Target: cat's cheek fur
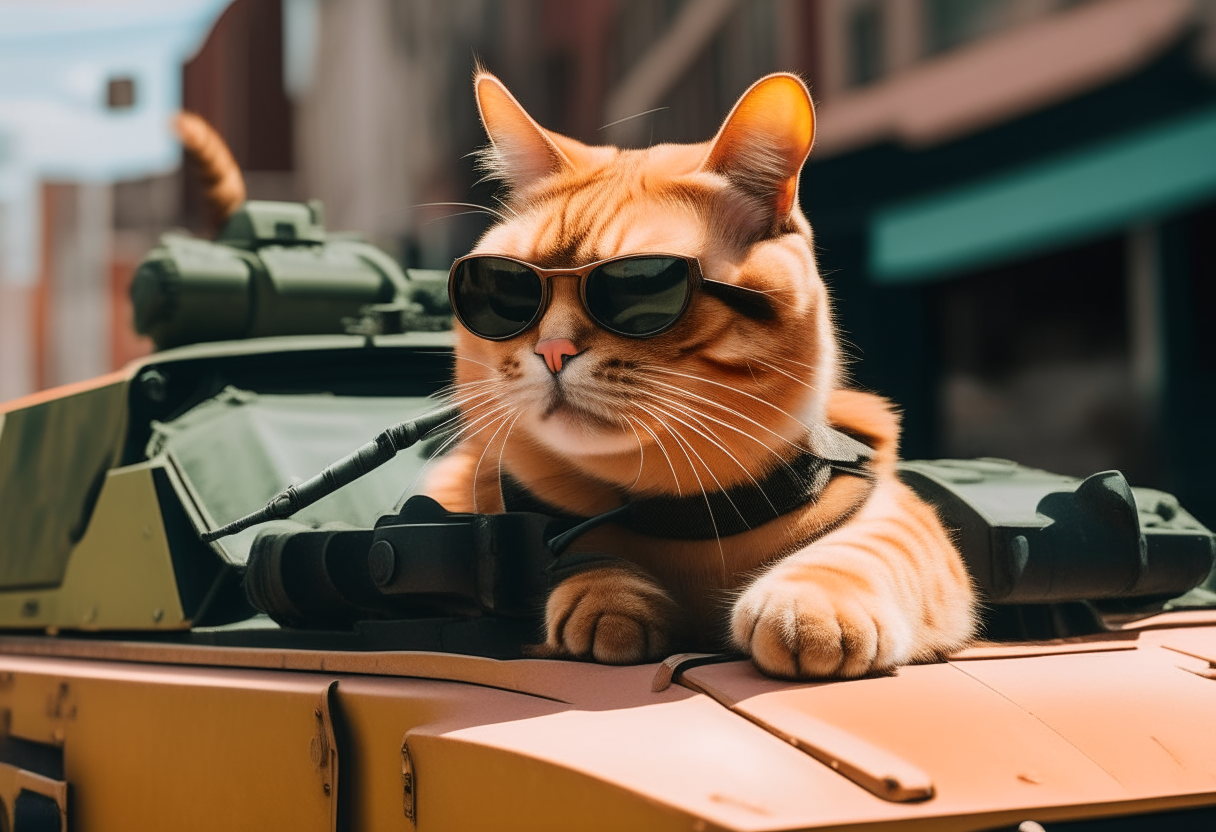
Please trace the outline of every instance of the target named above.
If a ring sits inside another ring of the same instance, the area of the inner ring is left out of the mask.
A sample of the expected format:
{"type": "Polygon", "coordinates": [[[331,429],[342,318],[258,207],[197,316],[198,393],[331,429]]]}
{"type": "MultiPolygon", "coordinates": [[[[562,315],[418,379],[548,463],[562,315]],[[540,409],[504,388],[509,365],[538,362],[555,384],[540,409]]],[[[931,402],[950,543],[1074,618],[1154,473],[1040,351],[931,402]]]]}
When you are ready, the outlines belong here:
{"type": "Polygon", "coordinates": [[[542,657],[568,657],[589,659],[608,664],[629,664],[661,659],[670,653],[680,626],[681,615],[678,606],[666,592],[640,572],[624,568],[601,568],[577,574],[565,580],[551,592],[546,605],[546,642],[533,654],[542,657]]]}

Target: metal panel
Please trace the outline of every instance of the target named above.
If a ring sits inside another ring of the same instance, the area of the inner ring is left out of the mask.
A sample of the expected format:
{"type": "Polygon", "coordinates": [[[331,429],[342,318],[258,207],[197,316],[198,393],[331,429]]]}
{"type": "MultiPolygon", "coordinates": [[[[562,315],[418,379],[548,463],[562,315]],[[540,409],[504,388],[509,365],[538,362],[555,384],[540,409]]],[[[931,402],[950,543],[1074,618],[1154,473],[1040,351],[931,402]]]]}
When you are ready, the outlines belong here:
{"type": "Polygon", "coordinates": [[[210,669],[141,667],[127,664],[6,657],[0,664],[0,713],[6,713],[14,737],[64,748],[65,779],[72,789],[71,827],[78,832],[93,830],[333,830],[337,821],[339,759],[329,704],[333,676],[210,669]]]}
{"type": "Polygon", "coordinates": [[[62,580],[72,548],[83,535],[105,474],[120,450],[127,413],[127,382],[111,375],[103,385],[68,393],[61,398],[15,402],[17,409],[4,408],[7,412],[0,438],[0,587],[54,586],[62,580]]]}
{"type": "Polygon", "coordinates": [[[64,569],[62,580],[58,587],[0,591],[0,625],[7,628],[152,629],[175,629],[189,626],[179,596],[174,569],[153,479],[156,462],[111,469],[106,475],[88,529],[72,551],[64,569]]]}
{"type": "Polygon", "coordinates": [[[873,218],[871,230],[870,271],[877,283],[919,282],[1064,245],[1182,209],[1216,193],[1216,110],[1210,109],[1191,116],[982,181],[881,210],[873,218]]]}

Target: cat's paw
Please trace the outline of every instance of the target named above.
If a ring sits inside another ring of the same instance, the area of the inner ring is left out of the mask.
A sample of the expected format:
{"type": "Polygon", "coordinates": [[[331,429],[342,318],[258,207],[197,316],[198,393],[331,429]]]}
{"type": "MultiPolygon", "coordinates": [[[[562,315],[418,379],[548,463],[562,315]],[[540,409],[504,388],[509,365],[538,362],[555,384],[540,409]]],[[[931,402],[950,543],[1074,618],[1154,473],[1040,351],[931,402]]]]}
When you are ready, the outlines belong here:
{"type": "Polygon", "coordinates": [[[588,659],[607,664],[630,664],[659,659],[669,655],[678,619],[678,607],[666,593],[645,576],[626,569],[604,568],[580,573],[566,579],[551,592],[546,607],[546,642],[533,650],[533,655],[548,657],[570,657],[588,659]]]}
{"type": "Polygon", "coordinates": [[[911,628],[894,599],[886,599],[834,572],[790,574],[778,569],[761,577],[739,597],[732,611],[731,629],[734,645],[750,655],[758,668],[768,675],[785,678],[852,678],[888,671],[910,660],[911,628]]]}

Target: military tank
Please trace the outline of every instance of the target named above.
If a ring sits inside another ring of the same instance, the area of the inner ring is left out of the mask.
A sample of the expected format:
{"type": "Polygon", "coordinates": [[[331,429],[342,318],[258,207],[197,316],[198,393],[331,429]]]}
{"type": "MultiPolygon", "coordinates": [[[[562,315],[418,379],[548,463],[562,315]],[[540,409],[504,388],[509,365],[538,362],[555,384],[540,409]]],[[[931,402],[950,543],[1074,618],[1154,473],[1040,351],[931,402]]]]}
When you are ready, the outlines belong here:
{"type": "Polygon", "coordinates": [[[678,654],[656,664],[616,667],[526,657],[538,634],[538,600],[567,563],[564,549],[581,527],[536,513],[454,514],[416,493],[421,468],[445,447],[458,415],[436,398],[452,375],[446,274],[404,269],[360,239],[326,232],[321,205],[249,201],[229,217],[215,241],[167,235],[142,263],[133,284],[137,328],[154,339],[158,351],[108,376],[0,404],[0,828],[10,829],[672,829],[1191,829],[1216,825],[1216,591],[1211,577],[1216,538],[1163,491],[1131,487],[1118,471],[1074,479],[995,459],[906,461],[900,474],[951,526],[984,601],[984,642],[942,661],[863,680],[799,683],[764,678],[740,655],[678,654]]]}

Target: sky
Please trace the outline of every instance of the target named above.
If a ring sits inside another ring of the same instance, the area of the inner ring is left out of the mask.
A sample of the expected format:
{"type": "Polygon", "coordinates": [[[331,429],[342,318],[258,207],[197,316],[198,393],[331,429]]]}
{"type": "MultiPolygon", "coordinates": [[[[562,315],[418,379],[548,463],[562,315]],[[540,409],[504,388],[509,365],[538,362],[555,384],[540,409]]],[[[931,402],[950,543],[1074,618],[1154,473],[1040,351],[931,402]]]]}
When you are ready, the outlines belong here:
{"type": "Polygon", "coordinates": [[[0,281],[28,285],[36,279],[38,240],[38,182],[45,179],[104,182],[142,177],[174,169],[180,161],[180,148],[169,127],[171,116],[180,107],[182,63],[199,48],[227,0],[0,0],[0,281]],[[135,104],[127,109],[110,109],[105,102],[108,82],[116,77],[134,80],[135,104]]]}

